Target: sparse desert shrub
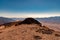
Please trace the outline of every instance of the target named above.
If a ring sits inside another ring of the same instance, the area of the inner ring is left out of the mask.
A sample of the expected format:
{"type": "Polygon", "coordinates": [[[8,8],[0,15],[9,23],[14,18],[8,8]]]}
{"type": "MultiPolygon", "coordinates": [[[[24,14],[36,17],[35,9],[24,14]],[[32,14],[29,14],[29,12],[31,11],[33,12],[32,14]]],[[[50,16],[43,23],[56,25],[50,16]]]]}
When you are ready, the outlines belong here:
{"type": "Polygon", "coordinates": [[[45,25],[41,26],[44,27],[48,27],[45,25]]]}
{"type": "Polygon", "coordinates": [[[43,38],[39,36],[34,36],[34,38],[35,40],[39,40],[43,38]]]}
{"type": "Polygon", "coordinates": [[[43,32],[41,31],[45,29],[39,29],[35,32],[40,32],[38,33],[43,32]]]}
{"type": "Polygon", "coordinates": [[[2,33],[1,31],[0,33],[2,33]]]}
{"type": "Polygon", "coordinates": [[[43,30],[42,33],[45,34],[51,34],[54,33],[50,30],[43,30]]]}
{"type": "Polygon", "coordinates": [[[11,23],[8,23],[3,25],[6,27],[11,27],[12,26],[11,23]]]}
{"type": "Polygon", "coordinates": [[[44,26],[43,28],[43,26],[39,28],[36,32],[40,32],[39,33],[45,30],[48,30],[48,28],[44,26]]]}
{"type": "Polygon", "coordinates": [[[60,37],[60,34],[55,34],[55,36],[60,37]]]}
{"type": "Polygon", "coordinates": [[[42,26],[43,29],[46,30],[51,30],[46,26],[42,26]]]}
{"type": "Polygon", "coordinates": [[[36,31],[37,32],[45,34],[52,34],[53,32],[53,30],[49,29],[47,30],[43,28],[41,30],[41,28],[36,31]]]}

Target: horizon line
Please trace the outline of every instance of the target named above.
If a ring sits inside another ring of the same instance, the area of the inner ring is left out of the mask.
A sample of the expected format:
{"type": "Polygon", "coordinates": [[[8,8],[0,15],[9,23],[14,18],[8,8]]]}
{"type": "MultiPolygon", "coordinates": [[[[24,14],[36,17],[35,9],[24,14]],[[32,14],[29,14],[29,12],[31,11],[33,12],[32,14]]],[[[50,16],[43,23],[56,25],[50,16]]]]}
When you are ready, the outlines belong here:
{"type": "Polygon", "coordinates": [[[10,17],[0,16],[0,17],[11,18],[45,18],[56,17],[60,17],[60,16],[55,16],[43,17],[10,17]]]}

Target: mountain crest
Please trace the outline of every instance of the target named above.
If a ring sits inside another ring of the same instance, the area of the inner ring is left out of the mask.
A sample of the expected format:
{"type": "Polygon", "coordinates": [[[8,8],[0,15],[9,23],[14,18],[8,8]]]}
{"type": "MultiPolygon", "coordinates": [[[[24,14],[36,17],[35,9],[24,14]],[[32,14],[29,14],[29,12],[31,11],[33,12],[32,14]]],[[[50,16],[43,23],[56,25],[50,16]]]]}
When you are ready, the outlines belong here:
{"type": "Polygon", "coordinates": [[[17,24],[17,25],[24,24],[40,24],[41,27],[42,25],[42,24],[33,18],[26,18],[25,20],[17,24]]]}

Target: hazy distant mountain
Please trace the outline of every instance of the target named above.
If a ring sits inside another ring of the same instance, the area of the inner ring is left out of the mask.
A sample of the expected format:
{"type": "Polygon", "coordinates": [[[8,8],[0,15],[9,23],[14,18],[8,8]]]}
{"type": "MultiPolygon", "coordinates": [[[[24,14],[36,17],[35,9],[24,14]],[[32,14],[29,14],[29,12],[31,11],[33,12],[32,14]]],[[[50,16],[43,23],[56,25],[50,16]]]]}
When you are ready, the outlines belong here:
{"type": "Polygon", "coordinates": [[[14,21],[14,20],[10,18],[0,17],[0,24],[8,23],[14,21]]]}
{"type": "MultiPolygon", "coordinates": [[[[41,22],[45,22],[54,23],[60,23],[60,16],[56,16],[58,17],[54,17],[42,18],[34,18],[37,20],[41,22]]],[[[24,20],[26,18],[12,18],[15,20],[24,20]]]]}
{"type": "Polygon", "coordinates": [[[60,17],[50,17],[48,18],[36,18],[36,20],[43,22],[55,23],[60,23],[60,17]]]}
{"type": "Polygon", "coordinates": [[[24,20],[26,18],[11,18],[14,20],[24,20]]]}
{"type": "MultiPolygon", "coordinates": [[[[58,17],[54,17],[42,18],[34,18],[37,20],[41,22],[50,23],[60,23],[60,16],[58,17]]],[[[14,21],[19,20],[24,20],[26,18],[10,18],[0,17],[0,24],[2,24],[14,21]]]]}

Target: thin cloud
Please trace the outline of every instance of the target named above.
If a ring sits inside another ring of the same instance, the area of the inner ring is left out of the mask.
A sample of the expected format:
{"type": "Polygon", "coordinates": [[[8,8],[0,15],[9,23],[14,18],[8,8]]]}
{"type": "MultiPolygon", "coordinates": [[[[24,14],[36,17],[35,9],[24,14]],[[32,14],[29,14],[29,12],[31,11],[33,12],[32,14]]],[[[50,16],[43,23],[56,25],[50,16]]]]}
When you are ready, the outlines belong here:
{"type": "Polygon", "coordinates": [[[35,17],[33,18],[40,17],[38,18],[45,17],[49,17],[56,16],[60,16],[60,13],[1,13],[0,16],[5,17],[9,17],[10,18],[14,17],[19,18],[20,17],[24,18],[29,17],[35,17]]]}

